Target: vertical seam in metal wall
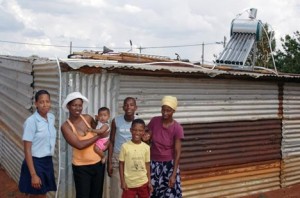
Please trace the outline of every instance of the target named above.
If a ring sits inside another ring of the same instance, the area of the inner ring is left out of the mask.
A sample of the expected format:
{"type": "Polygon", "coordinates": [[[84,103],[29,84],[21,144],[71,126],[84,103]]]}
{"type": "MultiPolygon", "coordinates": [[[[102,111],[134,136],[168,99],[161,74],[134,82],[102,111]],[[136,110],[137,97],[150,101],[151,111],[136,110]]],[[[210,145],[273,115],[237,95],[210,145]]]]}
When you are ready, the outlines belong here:
{"type": "Polygon", "coordinates": [[[279,82],[278,85],[278,118],[281,119],[281,141],[280,150],[281,156],[280,165],[279,178],[280,184],[280,188],[283,188],[282,180],[283,172],[283,166],[284,168],[283,161],[283,146],[282,148],[283,142],[283,124],[284,116],[283,109],[284,91],[284,84],[283,82],[279,82]]]}
{"type": "Polygon", "coordinates": [[[56,60],[59,76],[59,96],[58,102],[59,116],[58,133],[58,171],[57,186],[57,190],[55,196],[57,198],[58,196],[60,184],[61,165],[61,160],[60,143],[61,136],[60,134],[61,118],[61,92],[62,88],[61,77],[61,70],[59,60],[56,56],[56,60]]]}

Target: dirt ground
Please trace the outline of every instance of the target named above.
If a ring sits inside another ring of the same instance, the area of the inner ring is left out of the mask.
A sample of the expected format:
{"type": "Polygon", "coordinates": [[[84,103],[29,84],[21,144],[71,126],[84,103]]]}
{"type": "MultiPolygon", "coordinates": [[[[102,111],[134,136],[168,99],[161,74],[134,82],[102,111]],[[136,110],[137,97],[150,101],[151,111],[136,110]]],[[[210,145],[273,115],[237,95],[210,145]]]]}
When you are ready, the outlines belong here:
{"type": "MultiPolygon", "coordinates": [[[[23,194],[19,192],[17,184],[12,178],[10,178],[3,168],[2,169],[0,165],[0,198],[25,198],[27,197],[23,194]]],[[[259,194],[248,196],[243,197],[245,198],[300,198],[300,184],[298,184],[290,187],[270,192],[259,194]]]]}
{"type": "Polygon", "coordinates": [[[0,167],[0,197],[3,198],[23,198],[27,197],[23,194],[19,192],[18,187],[15,181],[11,178],[8,175],[5,171],[5,170],[0,167]]]}

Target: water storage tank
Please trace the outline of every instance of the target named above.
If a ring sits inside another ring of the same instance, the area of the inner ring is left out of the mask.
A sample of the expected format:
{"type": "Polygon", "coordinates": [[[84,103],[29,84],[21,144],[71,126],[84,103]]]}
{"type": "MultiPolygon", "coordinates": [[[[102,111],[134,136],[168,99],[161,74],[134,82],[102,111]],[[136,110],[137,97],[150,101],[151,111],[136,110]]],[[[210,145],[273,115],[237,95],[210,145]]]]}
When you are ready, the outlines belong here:
{"type": "Polygon", "coordinates": [[[256,36],[256,41],[259,41],[261,38],[262,34],[262,30],[261,23],[259,20],[247,19],[234,19],[231,24],[231,36],[235,33],[246,33],[255,34],[256,36]]]}

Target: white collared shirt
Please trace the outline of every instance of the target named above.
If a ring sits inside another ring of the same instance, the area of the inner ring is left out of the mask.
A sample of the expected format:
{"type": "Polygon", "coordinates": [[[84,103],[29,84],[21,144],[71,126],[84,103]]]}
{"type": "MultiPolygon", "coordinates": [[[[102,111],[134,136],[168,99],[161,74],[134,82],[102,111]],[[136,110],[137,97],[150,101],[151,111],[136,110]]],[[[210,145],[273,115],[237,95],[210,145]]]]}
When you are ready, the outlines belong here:
{"type": "Polygon", "coordinates": [[[36,110],[35,113],[26,119],[26,120],[23,126],[24,129],[23,134],[23,141],[27,141],[32,142],[32,146],[31,150],[33,158],[34,157],[39,157],[52,156],[54,153],[56,138],[55,117],[52,113],[47,113],[47,120],[40,115],[36,110]]]}

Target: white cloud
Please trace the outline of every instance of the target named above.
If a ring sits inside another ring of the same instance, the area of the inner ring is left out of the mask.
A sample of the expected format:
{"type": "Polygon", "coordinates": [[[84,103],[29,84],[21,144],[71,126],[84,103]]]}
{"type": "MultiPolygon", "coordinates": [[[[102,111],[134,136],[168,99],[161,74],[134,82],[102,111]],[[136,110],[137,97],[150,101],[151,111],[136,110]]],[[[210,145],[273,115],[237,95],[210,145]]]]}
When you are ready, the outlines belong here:
{"type": "Polygon", "coordinates": [[[124,10],[130,13],[137,13],[141,12],[141,9],[138,7],[133,5],[127,4],[123,7],[124,10]]]}
{"type": "MultiPolygon", "coordinates": [[[[133,41],[134,52],[139,52],[139,47],[175,46],[189,44],[205,44],[204,58],[208,61],[213,61],[213,55],[222,52],[222,45],[214,43],[223,40],[225,35],[229,41],[231,21],[245,9],[257,8],[257,19],[272,26],[278,39],[286,34],[291,34],[299,29],[300,19],[300,4],[295,0],[267,0],[263,1],[259,0],[244,1],[234,0],[221,1],[217,0],[206,1],[202,0],[166,0],[162,1],[154,0],[148,1],[120,0],[55,0],[49,1],[23,0],[0,0],[1,30],[0,34],[1,40],[38,43],[68,46],[71,40],[74,46],[98,47],[97,50],[101,50],[104,45],[112,48],[122,48],[114,51],[126,51],[130,49],[129,40],[133,41]]],[[[55,55],[66,58],[69,48],[24,45],[6,44],[0,46],[0,53],[13,55],[28,56],[34,54],[51,57],[55,55]]],[[[202,52],[202,45],[192,47],[170,48],[154,48],[142,49],[143,53],[174,57],[177,52],[181,57],[196,61],[201,60],[202,52]]],[[[248,17],[246,12],[240,17],[248,17]]],[[[77,52],[83,49],[72,49],[77,52]]]]}

